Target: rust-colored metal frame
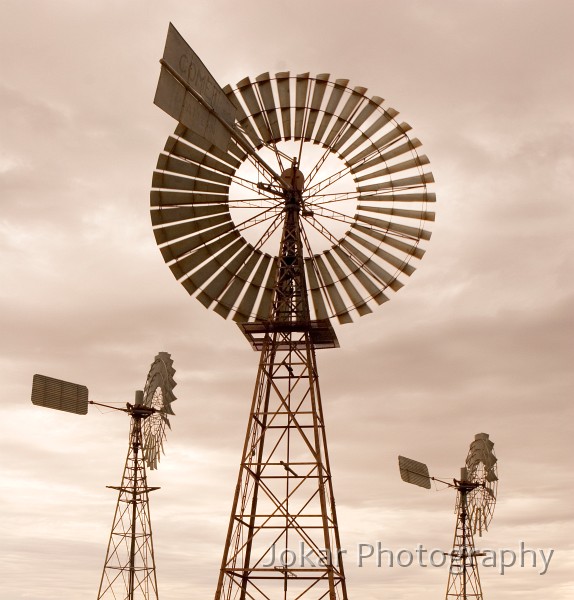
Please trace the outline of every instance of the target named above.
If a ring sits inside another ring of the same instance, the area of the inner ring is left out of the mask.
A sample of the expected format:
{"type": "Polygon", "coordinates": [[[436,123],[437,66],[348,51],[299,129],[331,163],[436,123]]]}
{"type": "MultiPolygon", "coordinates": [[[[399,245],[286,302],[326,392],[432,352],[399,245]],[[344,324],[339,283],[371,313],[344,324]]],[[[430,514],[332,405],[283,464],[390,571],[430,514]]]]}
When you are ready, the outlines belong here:
{"type": "Polygon", "coordinates": [[[477,488],[479,484],[461,481],[455,481],[455,486],[457,490],[457,519],[453,545],[453,549],[450,555],[451,559],[445,600],[454,599],[465,600],[469,599],[482,600],[483,598],[478,568],[477,559],[481,554],[475,550],[473,532],[469,518],[468,503],[468,494],[477,488]]]}
{"type": "Polygon", "coordinates": [[[131,415],[130,439],[121,486],[107,486],[119,492],[98,593],[98,600],[116,599],[129,600],[158,600],[158,592],[149,505],[149,493],[160,488],[147,486],[147,472],[143,453],[142,422],[153,413],[153,409],[139,405],[133,406],[128,404],[128,410],[131,415]]]}
{"type": "Polygon", "coordinates": [[[248,323],[243,329],[247,336],[259,333],[258,343],[252,345],[261,352],[258,371],[215,600],[247,599],[260,600],[312,598],[347,599],[345,579],[326,439],[324,418],[319,385],[314,340],[319,329],[326,347],[337,347],[337,342],[333,329],[310,320],[304,267],[302,235],[299,224],[301,197],[294,186],[283,191],[285,202],[285,215],[270,320],[251,327],[248,323]]]}

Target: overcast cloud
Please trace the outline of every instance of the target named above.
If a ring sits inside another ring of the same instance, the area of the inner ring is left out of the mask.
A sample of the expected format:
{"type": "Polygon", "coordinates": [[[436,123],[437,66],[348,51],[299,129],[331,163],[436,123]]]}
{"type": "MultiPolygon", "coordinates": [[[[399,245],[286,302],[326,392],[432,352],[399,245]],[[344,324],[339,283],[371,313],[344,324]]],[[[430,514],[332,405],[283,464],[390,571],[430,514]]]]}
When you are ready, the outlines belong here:
{"type": "MultiPolygon", "coordinates": [[[[160,594],[164,600],[203,599],[214,594],[257,362],[236,326],[205,309],[176,283],[155,245],[148,214],[149,190],[155,161],[175,123],[152,104],[168,24],[171,20],[222,85],[267,71],[328,72],[385,98],[420,137],[436,180],[437,219],[426,256],[403,290],[375,313],[337,330],[341,349],[318,354],[342,544],[348,548],[380,540],[387,548],[449,548],[454,528],[454,496],[449,490],[427,491],[402,483],[395,460],[399,453],[428,463],[433,475],[455,477],[476,432],[489,432],[499,459],[499,500],[490,531],[479,542],[489,548],[517,548],[521,539],[531,548],[555,549],[547,574],[539,576],[539,569],[481,570],[484,597],[502,600],[571,600],[574,590],[572,479],[574,241],[574,78],[572,69],[574,6],[569,0],[294,1],[287,3],[217,0],[201,2],[104,0],[98,2],[2,0],[0,80],[0,288],[2,395],[0,403],[1,511],[3,517],[2,600],[88,600],[96,595],[116,497],[105,485],[118,485],[126,450],[128,419],[98,409],[83,418],[31,406],[29,396],[34,372],[86,384],[93,400],[126,403],[142,385],[154,355],[163,349],[174,356],[178,398],[165,457],[149,482],[162,488],[151,497],[160,594]]],[[[357,567],[353,559],[346,566],[351,598],[409,600],[444,596],[447,569],[357,567]]]]}

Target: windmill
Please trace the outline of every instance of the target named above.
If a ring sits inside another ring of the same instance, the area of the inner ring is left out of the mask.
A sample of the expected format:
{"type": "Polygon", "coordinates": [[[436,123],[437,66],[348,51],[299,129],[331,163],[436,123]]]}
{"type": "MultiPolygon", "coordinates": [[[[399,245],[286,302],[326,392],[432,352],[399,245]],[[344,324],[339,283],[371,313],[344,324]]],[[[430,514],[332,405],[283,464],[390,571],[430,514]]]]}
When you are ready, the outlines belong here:
{"type": "Polygon", "coordinates": [[[414,271],[413,261],[423,256],[423,243],[431,237],[426,225],[435,217],[426,207],[436,199],[427,187],[433,180],[426,156],[418,154],[419,140],[409,136],[410,125],[396,120],[398,113],[362,87],[350,87],[347,79],[331,79],[328,74],[265,73],[222,89],[176,29],[170,24],[154,103],[179,122],[173,135],[169,136],[152,178],[151,217],[154,234],[164,259],[179,282],[205,306],[236,323],[260,358],[216,593],[215,600],[282,598],[347,598],[315,350],[339,347],[331,320],[349,324],[355,316],[368,314],[402,286],[402,279],[414,271]]]}
{"type": "Polygon", "coordinates": [[[120,486],[107,486],[119,492],[97,599],[148,600],[157,600],[158,594],[149,505],[149,493],[160,488],[148,486],[146,468],[156,469],[166,436],[165,428],[169,425],[169,415],[174,415],[171,404],[176,398],[172,391],[175,386],[173,362],[168,352],[160,352],[152,363],[143,391],[136,391],[134,404],[128,403],[124,409],[88,400],[88,389],[84,386],[36,374],[33,379],[32,402],[36,405],[82,415],[88,414],[88,404],[100,406],[123,412],[130,416],[129,446],[120,486]]]}
{"type": "Polygon", "coordinates": [[[460,479],[453,479],[452,483],[430,477],[427,465],[399,455],[399,466],[401,477],[404,481],[427,489],[431,488],[430,480],[439,481],[457,490],[456,512],[457,518],[447,586],[446,599],[453,598],[464,600],[471,598],[478,600],[483,598],[478,569],[477,558],[483,554],[475,550],[474,533],[480,536],[487,530],[493,515],[496,499],[498,478],[497,473],[497,459],[493,451],[494,444],[486,433],[478,433],[471,444],[464,466],[461,470],[460,479]]]}

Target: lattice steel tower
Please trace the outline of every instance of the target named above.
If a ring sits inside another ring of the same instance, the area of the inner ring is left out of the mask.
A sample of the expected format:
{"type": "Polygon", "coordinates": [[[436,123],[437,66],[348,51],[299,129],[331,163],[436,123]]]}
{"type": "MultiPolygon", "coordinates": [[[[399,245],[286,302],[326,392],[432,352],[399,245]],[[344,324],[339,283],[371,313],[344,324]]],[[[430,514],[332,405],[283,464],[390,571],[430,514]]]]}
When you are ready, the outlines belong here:
{"type": "Polygon", "coordinates": [[[431,237],[425,225],[435,217],[426,207],[436,199],[426,186],[433,181],[426,156],[416,153],[421,142],[408,136],[409,124],[396,122],[397,110],[382,107],[382,97],[367,97],[365,87],[350,88],[346,79],[331,80],[328,74],[265,73],[222,89],[174,27],[170,24],[155,103],[179,122],[174,134],[169,137],[154,172],[151,196],[151,215],[155,238],[171,271],[190,294],[222,316],[236,321],[260,358],[215,600],[250,600],[347,599],[315,350],[339,346],[330,318],[348,324],[354,315],[365,315],[403,285],[399,279],[415,271],[411,263],[425,254],[419,243],[431,237]]]}
{"type": "Polygon", "coordinates": [[[243,324],[243,329],[260,351],[261,355],[239,474],[216,594],[216,598],[232,598],[236,587],[240,588],[239,598],[251,598],[259,592],[264,595],[271,579],[281,581],[285,598],[289,587],[296,588],[298,596],[313,588],[316,597],[347,597],[335,508],[315,354],[315,342],[319,339],[322,346],[335,345],[336,339],[329,323],[310,320],[303,257],[303,245],[299,221],[303,203],[301,190],[296,187],[299,171],[294,167],[282,175],[292,185],[284,194],[284,221],[271,314],[267,322],[243,324]]]}
{"type": "Polygon", "coordinates": [[[146,468],[143,456],[142,421],[151,414],[142,407],[130,406],[131,422],[129,448],[120,486],[107,486],[119,492],[98,594],[98,600],[106,598],[128,600],[139,598],[155,600],[158,598],[156,573],[149,505],[149,492],[159,488],[148,486],[146,468]]]}
{"type": "Polygon", "coordinates": [[[475,550],[473,531],[469,519],[469,513],[468,498],[469,494],[479,487],[478,483],[468,481],[467,469],[463,468],[461,474],[461,480],[454,482],[457,492],[457,518],[452,552],[450,554],[451,559],[446,594],[446,600],[453,598],[464,600],[470,599],[477,600],[483,599],[478,568],[477,557],[484,555],[475,550]]]}

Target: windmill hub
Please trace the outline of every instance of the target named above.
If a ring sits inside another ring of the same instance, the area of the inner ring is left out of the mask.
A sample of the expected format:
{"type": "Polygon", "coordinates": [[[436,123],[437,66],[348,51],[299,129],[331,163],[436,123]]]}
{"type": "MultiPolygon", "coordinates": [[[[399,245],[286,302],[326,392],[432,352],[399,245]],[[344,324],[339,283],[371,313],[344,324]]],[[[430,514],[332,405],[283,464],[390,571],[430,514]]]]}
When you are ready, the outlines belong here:
{"type": "Polygon", "coordinates": [[[296,167],[292,167],[283,171],[281,175],[282,179],[290,184],[291,188],[289,189],[299,192],[303,192],[305,178],[302,172],[296,167]]]}

